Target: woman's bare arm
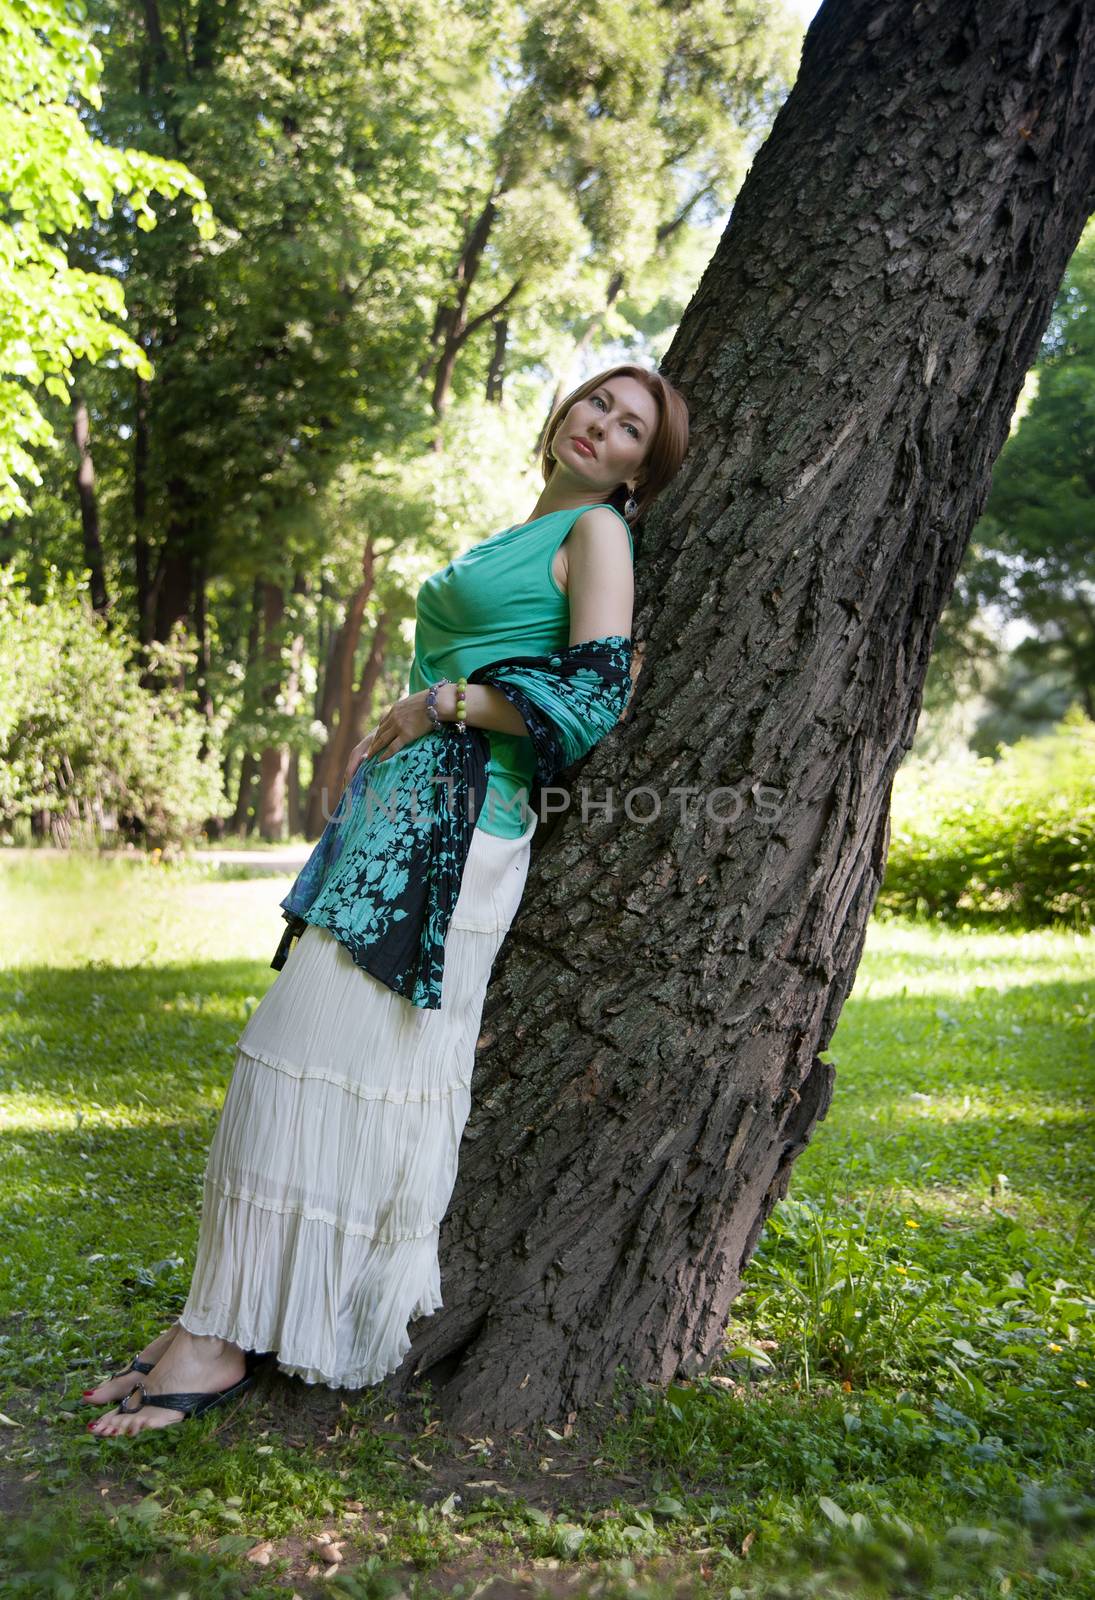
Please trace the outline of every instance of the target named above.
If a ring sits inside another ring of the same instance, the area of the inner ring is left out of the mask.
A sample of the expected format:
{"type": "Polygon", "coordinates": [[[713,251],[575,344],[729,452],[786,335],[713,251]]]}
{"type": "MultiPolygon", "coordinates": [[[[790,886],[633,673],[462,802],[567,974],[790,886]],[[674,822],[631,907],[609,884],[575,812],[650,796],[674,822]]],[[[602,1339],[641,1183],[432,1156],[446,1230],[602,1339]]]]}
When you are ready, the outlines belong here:
{"type": "Polygon", "coordinates": [[[607,508],[592,508],[577,519],[569,537],[567,582],[570,607],[570,627],[569,644],[573,645],[609,635],[630,636],[634,610],[634,576],[627,531],[615,513],[607,508]]]}

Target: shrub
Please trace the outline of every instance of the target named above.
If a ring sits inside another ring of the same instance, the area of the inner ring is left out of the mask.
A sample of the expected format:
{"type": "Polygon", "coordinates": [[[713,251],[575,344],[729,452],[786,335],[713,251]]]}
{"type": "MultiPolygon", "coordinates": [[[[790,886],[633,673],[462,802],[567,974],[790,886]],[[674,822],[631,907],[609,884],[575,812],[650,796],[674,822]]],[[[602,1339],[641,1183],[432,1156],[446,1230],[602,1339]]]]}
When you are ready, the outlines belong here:
{"type": "Polygon", "coordinates": [[[1045,736],[1024,738],[1000,750],[997,758],[971,756],[967,764],[906,762],[897,774],[893,788],[890,853],[877,909],[897,914],[923,914],[942,921],[994,922],[1025,928],[1060,923],[1083,929],[1095,921],[1095,724],[1077,705],[1045,736]]]}
{"type": "Polygon", "coordinates": [[[74,833],[100,839],[123,829],[142,833],[147,843],[162,848],[195,836],[208,816],[225,814],[230,808],[222,789],[218,728],[209,728],[188,694],[173,687],[152,691],[141,686],[132,642],[93,613],[84,596],[85,582],[51,569],[42,601],[33,602],[13,566],[0,566],[0,823],[9,833],[15,820],[48,813],[53,840],[67,845],[74,833]],[[210,746],[202,757],[203,737],[210,746]]]}

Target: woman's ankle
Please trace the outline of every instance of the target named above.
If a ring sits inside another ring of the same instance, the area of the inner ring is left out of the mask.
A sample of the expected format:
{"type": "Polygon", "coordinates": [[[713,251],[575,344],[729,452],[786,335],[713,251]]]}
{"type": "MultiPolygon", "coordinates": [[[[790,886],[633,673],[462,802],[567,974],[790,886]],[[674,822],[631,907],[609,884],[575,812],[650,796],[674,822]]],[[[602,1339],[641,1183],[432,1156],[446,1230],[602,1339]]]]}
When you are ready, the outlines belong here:
{"type": "Polygon", "coordinates": [[[210,1334],[193,1334],[180,1325],[177,1337],[191,1350],[213,1360],[224,1354],[244,1354],[243,1348],[229,1340],[210,1334]]]}

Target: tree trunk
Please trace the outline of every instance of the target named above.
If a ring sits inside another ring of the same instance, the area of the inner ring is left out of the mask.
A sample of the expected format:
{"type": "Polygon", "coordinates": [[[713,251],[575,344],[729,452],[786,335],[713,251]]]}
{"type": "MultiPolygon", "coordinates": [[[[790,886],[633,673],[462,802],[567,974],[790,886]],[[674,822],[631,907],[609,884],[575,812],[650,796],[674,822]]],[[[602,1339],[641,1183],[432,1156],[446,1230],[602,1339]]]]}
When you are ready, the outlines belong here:
{"type": "MultiPolygon", "coordinates": [[[[154,635],[154,601],[152,589],[152,573],[151,550],[147,534],[147,478],[149,467],[149,408],[148,381],[134,374],[135,394],[133,437],[133,504],[135,535],[135,568],[138,639],[143,646],[150,644],[154,635]]],[[[152,675],[145,666],[140,680],[142,687],[151,687],[152,675]]]]}
{"type": "Polygon", "coordinates": [[[728,1312],[762,1227],[832,1094],[833,1068],[821,1059],[851,987],[886,860],[891,780],[913,738],[932,640],[1070,254],[1091,208],[1095,147],[1095,13],[1072,0],[848,1],[824,5],[807,32],[800,76],[754,164],[662,369],[688,395],[694,424],[688,462],[652,513],[638,552],[635,636],[645,647],[625,722],[570,775],[571,811],[545,834],[487,996],[470,1119],[441,1245],[445,1308],[417,1324],[394,1390],[429,1377],[447,1425],[469,1434],[562,1419],[610,1393],[616,1366],[654,1384],[705,1370],[720,1354],[728,1312]],[[616,813],[580,817],[583,789],[593,804],[610,792],[616,813]],[[698,790],[682,818],[682,785],[698,790]]]}
{"type": "MultiPolygon", "coordinates": [[[[155,640],[165,644],[170,640],[177,624],[189,625],[195,581],[195,565],[193,556],[177,529],[169,527],[165,543],[160,551],[152,589],[155,640]]],[[[181,664],[175,676],[178,688],[185,688],[185,669],[181,664]]]]}
{"type": "Polygon", "coordinates": [[[351,719],[354,695],[353,677],[355,659],[366,605],[372,593],[375,573],[375,549],[369,537],[362,553],[362,579],[348,601],[345,617],[334,637],[328,657],[320,716],[327,730],[327,742],[315,754],[305,819],[305,836],[313,840],[321,834],[333,811],[342,787],[340,776],[345,764],[338,755],[342,747],[340,732],[351,719]]]}
{"type": "Polygon", "coordinates": [[[90,444],[90,427],[86,403],[81,395],[72,394],[73,436],[78,454],[76,485],[80,504],[84,549],[84,562],[90,573],[91,598],[94,611],[104,619],[108,613],[108,601],[104,571],[94,470],[90,444]]]}
{"type": "Polygon", "coordinates": [[[380,680],[393,617],[389,611],[383,609],[379,614],[369,652],[363,667],[360,681],[352,696],[348,714],[337,730],[335,777],[339,787],[335,793],[336,802],[342,786],[341,779],[353,749],[367,731],[365,724],[371,710],[376,689],[380,680]]]}
{"type": "MultiPolygon", "coordinates": [[[[258,826],[261,839],[279,842],[284,832],[288,748],[270,737],[261,750],[259,764],[258,826]]],[[[284,591],[279,584],[264,582],[262,586],[263,610],[263,662],[265,673],[263,700],[269,710],[273,712],[280,688],[281,633],[284,614],[284,591]]]]}
{"type": "MultiPolygon", "coordinates": [[[[258,806],[259,832],[263,840],[276,841],[283,839],[289,816],[290,745],[284,732],[285,718],[291,722],[298,710],[300,674],[305,643],[302,631],[294,633],[284,659],[282,654],[285,611],[284,591],[279,584],[263,583],[263,654],[265,673],[263,699],[270,713],[278,712],[281,725],[268,739],[261,752],[259,767],[260,784],[258,806]]],[[[306,580],[297,574],[292,587],[293,596],[305,593],[306,580]]]]}
{"type": "MultiPolygon", "coordinates": [[[[229,825],[229,832],[244,837],[250,832],[257,765],[253,752],[249,749],[244,751],[241,763],[236,806],[229,825]]],[[[262,612],[262,581],[257,577],[253,581],[246,649],[244,716],[249,712],[249,694],[257,668],[262,612]]]]}
{"type": "Polygon", "coordinates": [[[488,403],[501,405],[504,397],[504,389],[507,343],[509,332],[509,318],[505,316],[496,317],[493,323],[493,347],[486,378],[485,396],[488,403]]]}
{"type": "Polygon", "coordinates": [[[287,778],[288,833],[294,837],[302,831],[302,803],[300,773],[300,756],[298,750],[290,750],[287,778]]]}
{"type": "MultiPolygon", "coordinates": [[[[204,556],[197,561],[195,572],[194,605],[194,619],[198,659],[195,691],[197,704],[207,726],[212,724],[214,712],[210,683],[212,664],[206,605],[206,562],[204,556]]],[[[204,757],[208,748],[208,734],[203,732],[200,754],[204,757]]]]}
{"type": "MultiPolygon", "coordinates": [[[[434,371],[431,402],[435,416],[441,418],[447,406],[457,357],[466,343],[482,326],[502,316],[521,288],[523,280],[518,277],[500,299],[469,320],[466,315],[468,303],[497,214],[496,200],[505,189],[498,187],[488,199],[468,231],[459,257],[452,272],[452,298],[438,307],[430,342],[430,351],[418,370],[421,378],[434,371]],[[440,338],[441,352],[434,356],[440,338]]],[[[505,166],[495,181],[502,185],[506,183],[505,166]]],[[[431,446],[440,451],[442,438],[436,435],[431,446]]]]}
{"type": "Polygon", "coordinates": [[[253,809],[257,796],[256,782],[258,775],[258,763],[253,753],[248,750],[243,753],[241,762],[236,805],[229,827],[230,832],[242,838],[247,836],[251,831],[253,820],[253,809]]]}

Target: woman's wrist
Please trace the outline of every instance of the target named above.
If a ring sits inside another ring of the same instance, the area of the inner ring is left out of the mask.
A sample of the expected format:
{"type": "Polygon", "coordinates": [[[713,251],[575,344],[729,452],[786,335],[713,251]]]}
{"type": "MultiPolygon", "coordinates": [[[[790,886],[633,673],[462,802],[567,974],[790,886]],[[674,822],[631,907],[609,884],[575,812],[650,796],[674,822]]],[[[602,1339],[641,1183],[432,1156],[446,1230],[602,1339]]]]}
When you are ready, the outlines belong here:
{"type": "MultiPolygon", "coordinates": [[[[480,727],[487,731],[527,736],[528,730],[518,711],[501,691],[494,687],[480,684],[468,684],[465,694],[466,722],[468,726],[480,727]]],[[[456,685],[453,681],[438,685],[435,708],[441,722],[456,722],[456,685]]]]}
{"type": "Polygon", "coordinates": [[[444,722],[454,722],[456,718],[456,684],[452,681],[447,681],[438,688],[436,700],[436,708],[439,718],[444,722]]]}

